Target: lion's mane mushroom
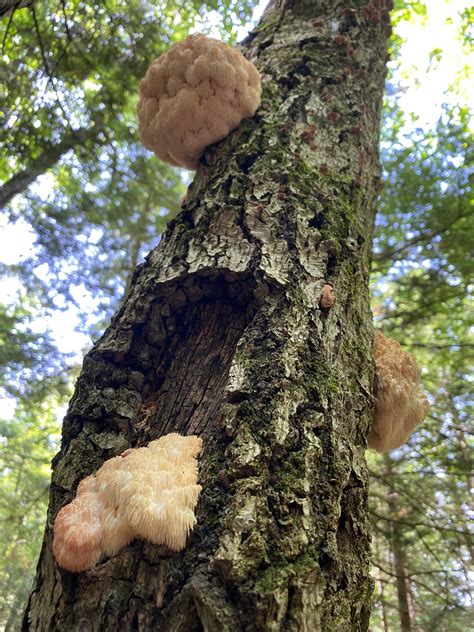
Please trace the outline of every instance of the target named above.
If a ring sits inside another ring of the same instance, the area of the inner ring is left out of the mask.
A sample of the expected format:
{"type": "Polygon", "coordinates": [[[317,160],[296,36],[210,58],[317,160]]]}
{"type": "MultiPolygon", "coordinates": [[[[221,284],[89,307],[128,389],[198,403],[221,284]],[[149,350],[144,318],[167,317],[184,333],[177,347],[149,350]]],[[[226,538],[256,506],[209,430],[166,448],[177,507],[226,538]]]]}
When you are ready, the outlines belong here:
{"type": "Polygon", "coordinates": [[[202,440],[196,436],[184,436],[172,433],[150,443],[147,447],[127,450],[121,455],[106,461],[96,474],[81,481],[74,500],[58,512],[54,525],[53,553],[58,564],[69,571],[78,572],[91,568],[105,555],[112,556],[136,538],[146,539],[156,544],[163,544],[176,551],[185,547],[187,537],[195,522],[194,510],[201,488],[197,483],[198,466],[197,457],[202,447],[202,440]]]}
{"type": "Polygon", "coordinates": [[[260,103],[261,91],[260,76],[255,67],[237,50],[224,43],[200,34],[192,34],[181,42],[174,44],[169,51],[153,61],[139,87],[138,117],[140,138],[145,147],[153,151],[158,158],[175,166],[197,169],[200,157],[207,146],[222,139],[238,126],[244,118],[253,116],[260,103]]]}
{"type": "Polygon", "coordinates": [[[404,443],[415,428],[426,416],[429,410],[429,404],[420,386],[420,368],[412,355],[403,350],[397,341],[385,337],[380,331],[376,331],[374,341],[374,355],[376,371],[376,406],[373,423],[368,436],[368,446],[380,452],[384,452],[398,447],[404,443]]]}

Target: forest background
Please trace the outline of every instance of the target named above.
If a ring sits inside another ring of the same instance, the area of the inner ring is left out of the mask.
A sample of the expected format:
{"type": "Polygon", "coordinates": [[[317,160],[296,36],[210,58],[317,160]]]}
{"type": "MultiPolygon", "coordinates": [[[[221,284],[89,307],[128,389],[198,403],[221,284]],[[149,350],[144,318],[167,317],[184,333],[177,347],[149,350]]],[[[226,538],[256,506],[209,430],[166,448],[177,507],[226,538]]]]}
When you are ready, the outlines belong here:
{"type": "MultiPolygon", "coordinates": [[[[17,630],[38,558],[47,506],[51,459],[59,447],[61,421],[84,355],[106,326],[128,288],[135,267],[157,242],[168,220],[177,212],[191,174],[162,164],[139,144],[135,114],[137,86],[150,61],[189,32],[201,31],[233,43],[242,38],[265,7],[252,1],[107,0],[91,3],[80,0],[46,0],[7,12],[8,1],[0,3],[1,78],[0,235],[0,527],[0,629],[17,630]]],[[[384,456],[367,453],[371,474],[370,498],[375,588],[371,631],[468,631],[473,614],[469,578],[472,550],[469,535],[469,492],[473,479],[471,464],[474,349],[472,295],[474,228],[471,187],[473,146],[469,106],[474,100],[469,74],[473,64],[472,34],[474,11],[461,0],[397,1],[395,5],[381,144],[383,180],[376,226],[372,272],[372,305],[375,324],[415,354],[423,369],[423,383],[432,405],[429,418],[405,446],[384,456]],[[399,590],[407,593],[409,617],[399,611],[399,590]]]]}

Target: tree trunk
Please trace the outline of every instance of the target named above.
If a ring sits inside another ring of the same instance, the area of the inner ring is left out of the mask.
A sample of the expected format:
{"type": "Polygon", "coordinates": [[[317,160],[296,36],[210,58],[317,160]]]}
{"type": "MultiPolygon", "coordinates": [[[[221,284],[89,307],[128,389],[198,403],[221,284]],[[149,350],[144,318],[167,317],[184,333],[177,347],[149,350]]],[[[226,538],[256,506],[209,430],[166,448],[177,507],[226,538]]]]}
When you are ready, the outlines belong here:
{"type": "MultiPolygon", "coordinates": [[[[407,545],[404,538],[403,525],[398,522],[400,515],[400,509],[403,513],[403,508],[400,508],[397,502],[398,493],[394,491],[388,495],[387,500],[390,518],[390,547],[393,557],[393,564],[395,573],[398,602],[398,611],[400,623],[400,630],[403,632],[412,632],[412,620],[410,612],[409,595],[409,579],[406,572],[406,557],[405,550],[407,545]]],[[[395,490],[396,486],[393,474],[391,460],[389,456],[385,454],[385,460],[387,479],[391,482],[390,489],[395,490]]]]}
{"type": "MultiPolygon", "coordinates": [[[[383,632],[389,632],[387,605],[385,594],[384,581],[380,568],[377,568],[376,577],[379,584],[380,598],[380,620],[381,618],[383,632]]],[[[384,562],[378,543],[378,538],[375,541],[375,555],[376,563],[380,564],[384,562]]],[[[373,553],[374,556],[374,550],[373,553]]]]}
{"type": "Polygon", "coordinates": [[[372,589],[367,510],[367,472],[364,456],[365,438],[372,415],[372,329],[367,285],[375,202],[379,182],[378,141],[381,98],[384,84],[388,12],[379,2],[320,0],[280,0],[273,2],[242,49],[258,66],[264,81],[263,103],[256,116],[242,124],[229,138],[208,151],[187,196],[185,209],[169,226],[159,246],[136,271],[129,294],[105,334],[87,356],[64,424],[62,449],[55,459],[48,521],[35,584],[24,619],[23,630],[291,631],[367,630],[372,589]],[[110,457],[172,431],[202,435],[205,446],[200,465],[201,494],[197,514],[198,522],[184,552],[172,554],[164,548],[138,541],[90,571],[75,575],[58,569],[51,555],[52,523],[59,508],[72,499],[78,482],[110,457]],[[336,303],[319,305],[324,284],[335,288],[336,303]]]}
{"type": "Polygon", "coordinates": [[[412,632],[411,618],[410,613],[408,579],[406,575],[405,552],[403,543],[400,538],[399,530],[399,526],[396,522],[393,524],[392,543],[391,542],[394,561],[394,565],[396,577],[396,583],[399,609],[400,628],[402,632],[412,632]]]}

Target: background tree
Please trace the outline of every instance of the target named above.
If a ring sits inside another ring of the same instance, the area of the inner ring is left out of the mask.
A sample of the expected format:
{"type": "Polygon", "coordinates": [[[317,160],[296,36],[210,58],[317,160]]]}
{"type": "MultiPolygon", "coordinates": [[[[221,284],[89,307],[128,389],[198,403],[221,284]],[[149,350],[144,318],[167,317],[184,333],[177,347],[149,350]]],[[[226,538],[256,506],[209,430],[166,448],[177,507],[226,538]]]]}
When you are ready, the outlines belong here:
{"type": "MultiPolygon", "coordinates": [[[[473,263],[470,255],[474,231],[472,207],[472,136],[464,103],[462,77],[454,75],[445,100],[451,101],[440,108],[437,124],[430,126],[414,119],[410,126],[410,113],[399,108],[400,90],[388,91],[382,149],[385,185],[381,193],[375,236],[372,272],[373,302],[376,321],[416,355],[424,369],[423,383],[429,392],[432,405],[430,417],[407,445],[385,457],[370,459],[372,525],[375,543],[373,547],[376,585],[372,626],[374,630],[467,630],[472,613],[472,593],[467,571],[472,559],[472,540],[469,530],[469,491],[472,486],[472,467],[470,460],[472,432],[467,420],[472,418],[473,402],[470,380],[473,371],[472,292],[473,263]]],[[[467,9],[458,16],[452,10],[449,20],[459,22],[459,41],[464,44],[469,15],[467,9]]],[[[439,46],[430,56],[431,72],[437,73],[437,63],[445,55],[440,41],[439,46]]],[[[420,20],[426,19],[426,6],[418,8],[420,20]]]]}
{"type": "MultiPolygon", "coordinates": [[[[472,407],[468,377],[472,372],[471,309],[470,216],[457,217],[470,200],[470,135],[466,113],[465,70],[454,73],[446,95],[447,105],[437,127],[411,119],[404,100],[407,76],[413,77],[415,65],[403,61],[403,39],[411,22],[417,24],[416,43],[435,31],[427,9],[440,16],[447,7],[417,2],[398,2],[393,13],[395,32],[382,138],[384,181],[377,222],[372,290],[375,319],[417,355],[432,397],[432,417],[403,450],[392,452],[389,479],[385,459],[370,457],[376,589],[371,630],[398,630],[400,625],[391,536],[395,521],[402,540],[408,543],[405,558],[412,630],[469,630],[468,535],[469,442],[472,407]],[[390,492],[401,509],[391,513],[386,500],[390,492]]],[[[80,318],[77,327],[95,338],[121,298],[143,231],[147,233],[139,257],[155,244],[168,218],[161,215],[178,208],[183,184],[168,169],[159,184],[154,177],[161,165],[137,146],[133,105],[137,79],[124,81],[123,74],[98,71],[96,79],[92,65],[82,92],[94,91],[99,109],[110,108],[101,85],[119,80],[119,98],[132,104],[123,116],[106,118],[125,132],[107,132],[107,138],[88,145],[90,158],[84,160],[79,143],[6,208],[5,215],[22,228],[22,217],[34,227],[26,235],[38,245],[4,268],[2,289],[21,283],[27,290],[4,297],[0,320],[0,360],[3,372],[1,385],[11,394],[2,410],[2,504],[8,511],[17,501],[30,528],[26,539],[17,520],[1,521],[6,540],[16,543],[13,559],[6,553],[0,562],[2,618],[14,630],[40,544],[42,525],[39,516],[46,502],[39,472],[56,450],[55,426],[47,423],[46,411],[63,405],[79,354],[64,357],[64,345],[55,332],[58,309],[62,320],[80,318]],[[36,433],[28,430],[28,466],[35,476],[20,476],[21,487],[6,496],[15,474],[17,443],[8,428],[26,425],[25,410],[36,433]],[[151,191],[153,204],[149,216],[143,195],[151,191]],[[38,315],[47,316],[51,332],[38,324],[38,315]],[[21,400],[13,419],[8,411],[19,396],[21,400]],[[45,449],[36,440],[47,427],[45,449]],[[23,501],[21,497],[41,498],[37,505],[23,501]],[[143,187],[134,183],[142,175],[143,187]],[[130,208],[141,209],[130,217],[130,208]]],[[[112,28],[101,2],[94,9],[97,19],[90,21],[90,13],[72,2],[64,3],[74,40],[63,50],[67,37],[61,4],[41,3],[36,15],[42,37],[57,40],[46,53],[53,71],[67,55],[69,67],[79,69],[68,85],[82,86],[80,48],[106,34],[123,65],[140,46],[155,48],[152,56],[159,53],[173,34],[197,19],[205,31],[223,14],[227,38],[232,24],[249,15],[249,5],[209,3],[183,7],[188,18],[178,21],[172,3],[152,3],[146,16],[135,13],[135,38],[141,31],[140,20],[153,20],[153,12],[163,18],[145,41],[124,37],[122,28],[112,28]]],[[[31,81],[21,83],[13,70],[2,75],[7,92],[17,99],[21,112],[38,111],[44,124],[56,96],[50,83],[45,83],[45,72],[33,16],[26,9],[2,20],[2,40],[13,64],[26,63],[31,81]]],[[[9,161],[1,163],[6,181],[30,166],[28,151],[17,164],[27,135],[17,134],[9,146],[9,161]]],[[[440,38],[430,56],[428,70],[440,82],[439,64],[454,52],[453,40],[440,38]]],[[[469,10],[456,0],[447,19],[459,25],[459,40],[469,46],[469,10]]],[[[79,114],[88,110],[75,90],[76,100],[62,99],[76,126],[79,114]]],[[[115,22],[126,25],[133,3],[112,4],[115,22]]],[[[38,126],[38,152],[45,154],[52,144],[48,126],[38,126]]],[[[54,140],[70,128],[58,120],[54,140]]],[[[3,140],[11,137],[12,120],[1,132],[3,140]]],[[[143,69],[150,59],[147,52],[143,53],[143,69]]],[[[90,60],[97,65],[100,59],[95,53],[90,60]]],[[[431,95],[424,102],[430,108],[431,95]]]]}
{"type": "Polygon", "coordinates": [[[22,611],[27,600],[31,587],[32,562],[37,558],[39,551],[38,535],[44,528],[44,518],[47,507],[50,478],[50,470],[49,463],[52,452],[59,448],[59,428],[55,418],[56,402],[50,397],[41,403],[17,408],[15,420],[0,421],[0,429],[2,440],[0,447],[0,466],[2,474],[2,494],[0,500],[0,520],[2,527],[2,537],[0,548],[2,563],[0,573],[0,589],[2,596],[0,620],[6,631],[17,629],[22,611]]]}

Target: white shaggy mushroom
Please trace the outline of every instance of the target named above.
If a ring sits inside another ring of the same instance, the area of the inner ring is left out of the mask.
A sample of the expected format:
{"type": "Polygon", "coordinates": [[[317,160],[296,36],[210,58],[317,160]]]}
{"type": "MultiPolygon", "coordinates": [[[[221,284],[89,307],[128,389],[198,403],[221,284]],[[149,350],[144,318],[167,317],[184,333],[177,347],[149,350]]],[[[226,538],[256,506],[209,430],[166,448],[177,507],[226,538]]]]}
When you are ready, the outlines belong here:
{"type": "Polygon", "coordinates": [[[374,341],[374,356],[376,371],[376,405],[373,423],[368,436],[368,446],[380,452],[384,452],[396,448],[405,443],[409,436],[421,421],[427,416],[429,409],[429,404],[420,386],[420,369],[413,355],[403,350],[397,341],[385,337],[380,331],[376,331],[374,341]]]}
{"type": "Polygon", "coordinates": [[[206,147],[224,138],[246,118],[254,115],[260,103],[261,85],[259,73],[253,65],[237,50],[224,43],[200,34],[192,34],[181,42],[174,44],[169,51],[153,61],[139,87],[138,117],[140,138],[145,147],[153,151],[158,158],[173,165],[195,170],[206,147]]]}
{"type": "Polygon", "coordinates": [[[96,474],[86,478],[78,485],[76,498],[58,512],[54,525],[53,553],[58,565],[70,571],[78,572],[91,568],[105,555],[113,555],[136,538],[146,539],[156,544],[163,544],[176,551],[183,549],[189,533],[195,523],[194,511],[201,488],[197,483],[198,466],[197,457],[202,448],[202,440],[196,436],[184,436],[172,433],[150,443],[147,447],[127,450],[121,455],[106,461],[96,474]]]}

